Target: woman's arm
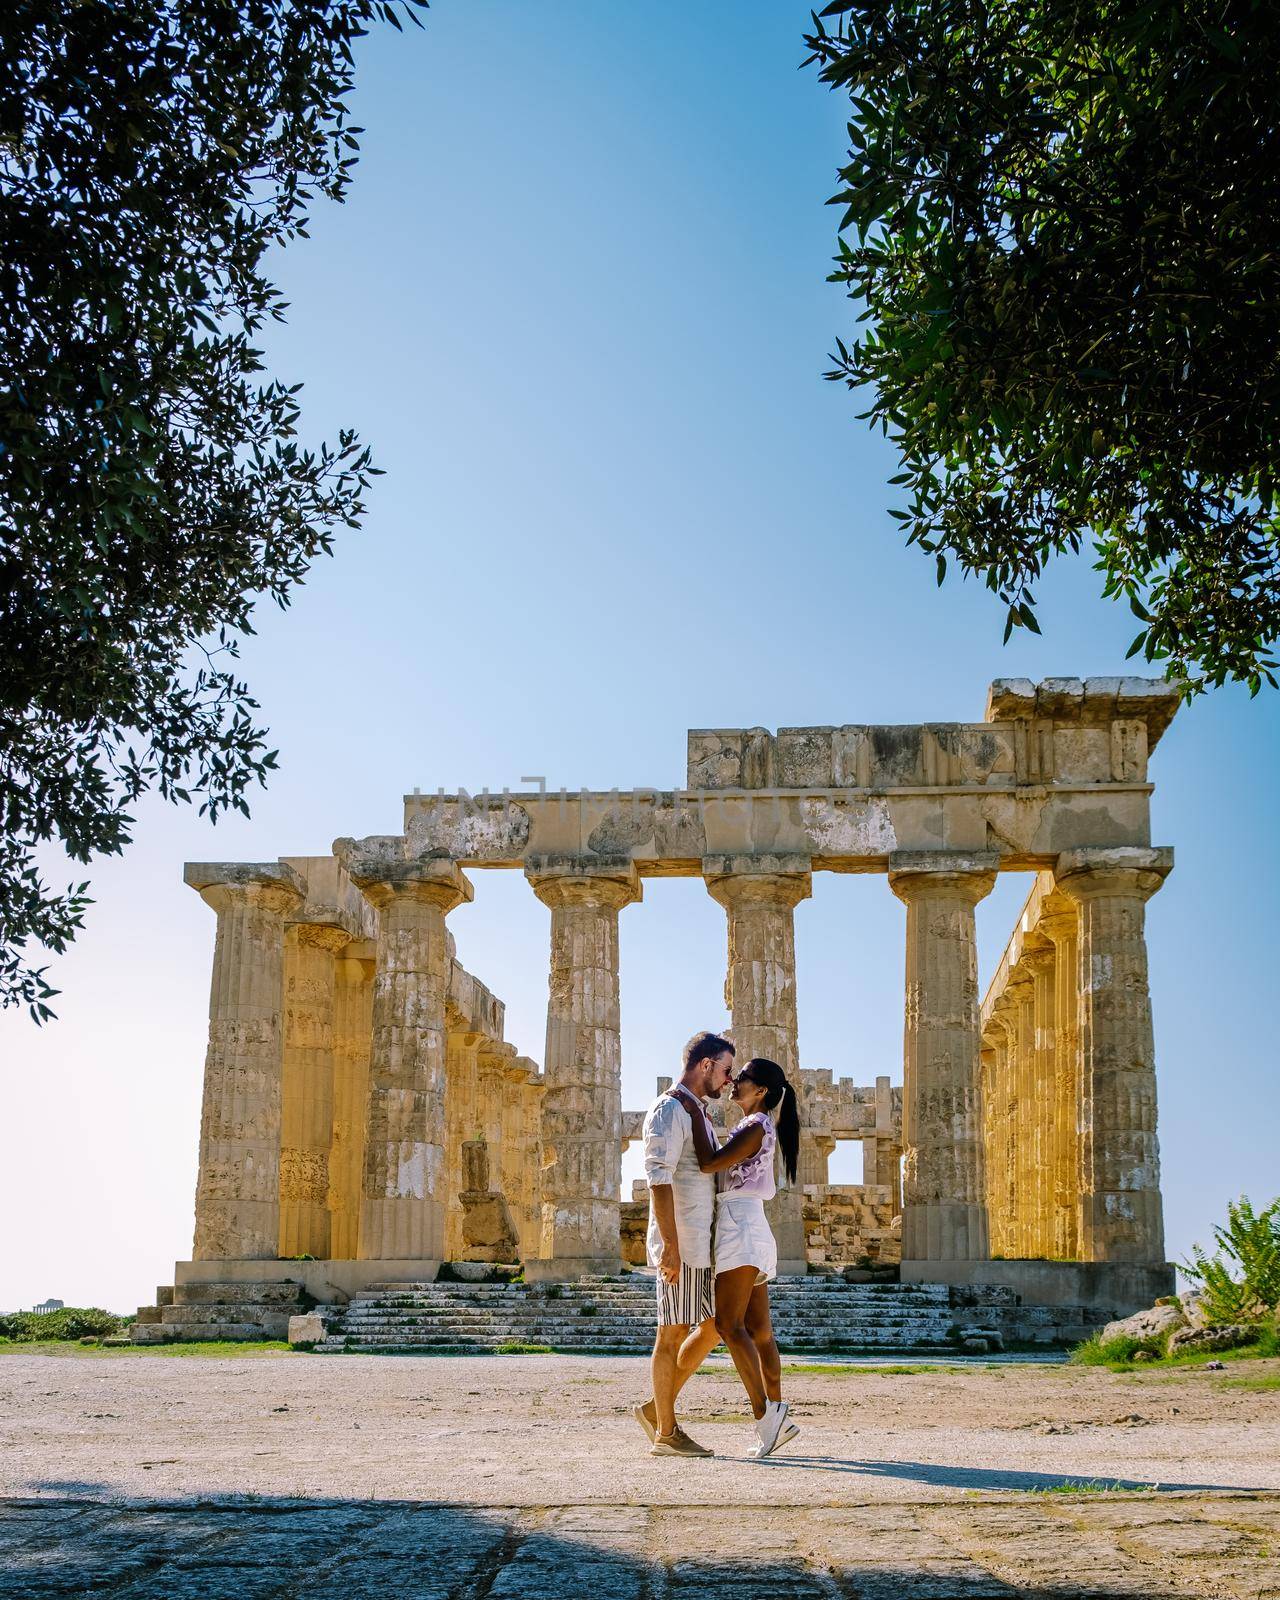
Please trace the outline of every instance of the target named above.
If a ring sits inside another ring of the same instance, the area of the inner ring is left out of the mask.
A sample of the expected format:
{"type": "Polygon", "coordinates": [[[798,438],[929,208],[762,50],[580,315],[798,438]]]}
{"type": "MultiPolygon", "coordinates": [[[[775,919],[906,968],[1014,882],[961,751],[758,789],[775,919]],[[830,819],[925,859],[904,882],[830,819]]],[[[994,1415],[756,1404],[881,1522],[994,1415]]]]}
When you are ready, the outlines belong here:
{"type": "Polygon", "coordinates": [[[700,1170],[704,1172],[717,1173],[738,1165],[758,1152],[763,1142],[763,1129],[759,1122],[752,1122],[739,1128],[724,1145],[717,1147],[713,1142],[700,1106],[693,1097],[672,1091],[686,1106],[689,1111],[694,1147],[700,1170]]]}

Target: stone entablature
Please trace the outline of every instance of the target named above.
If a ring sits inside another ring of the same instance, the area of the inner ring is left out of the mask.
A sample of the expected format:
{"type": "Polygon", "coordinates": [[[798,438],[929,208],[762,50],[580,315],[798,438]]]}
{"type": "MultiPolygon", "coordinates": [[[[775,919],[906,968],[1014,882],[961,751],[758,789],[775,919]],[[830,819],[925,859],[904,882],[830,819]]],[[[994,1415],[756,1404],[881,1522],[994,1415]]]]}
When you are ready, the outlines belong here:
{"type": "Polygon", "coordinates": [[[1160,680],[1102,679],[999,680],[991,686],[985,723],[951,724],[691,731],[686,788],[544,794],[409,795],[405,800],[405,836],[376,841],[393,852],[446,855],[465,866],[516,867],[538,859],[608,856],[629,858],[641,876],[703,875],[708,858],[794,858],[813,870],[885,872],[894,854],[945,850],[995,854],[1000,870],[1050,867],[1063,850],[1150,843],[1147,759],[1177,709],[1177,690],[1160,680]]]}
{"type": "Polygon", "coordinates": [[[1165,1282],[1143,906],[1171,866],[1171,852],[1151,848],[1147,759],[1177,708],[1173,686],[1136,679],[997,681],[983,723],[693,731],[686,790],[406,798],[404,834],[337,839],[331,856],[189,866],[185,878],[217,913],[194,1254],[187,1273],[276,1282],[292,1257],[325,1256],[334,1284],[419,1280],[463,1248],[462,1144],[482,1138],[494,1192],[503,1196],[530,1278],[565,1278],[618,1266],[621,1145],[636,1131],[620,1107],[619,916],[641,902],[645,876],[698,876],[726,914],[726,999],[740,1052],[770,1056],[800,1078],[807,1117],[800,1182],[770,1205],[782,1270],[804,1271],[803,1187],[823,1188],[828,1140],[852,1134],[876,1154],[867,1181],[891,1189],[901,1164],[902,1277],[918,1282],[1012,1282],[1021,1263],[1029,1293],[1120,1304],[1165,1282]],[[794,924],[817,870],[883,873],[905,910],[904,1089],[859,1090],[800,1067],[794,924]],[[546,1047],[542,1072],[504,1040],[501,1001],[458,965],[445,920],[473,897],[466,868],[519,868],[551,913],[546,1047]],[[1004,870],[1041,872],[985,1012],[979,1006],[973,910],[1004,870]],[[1089,1267],[1073,1275],[1055,1271],[1063,1259],[1089,1267]]]}

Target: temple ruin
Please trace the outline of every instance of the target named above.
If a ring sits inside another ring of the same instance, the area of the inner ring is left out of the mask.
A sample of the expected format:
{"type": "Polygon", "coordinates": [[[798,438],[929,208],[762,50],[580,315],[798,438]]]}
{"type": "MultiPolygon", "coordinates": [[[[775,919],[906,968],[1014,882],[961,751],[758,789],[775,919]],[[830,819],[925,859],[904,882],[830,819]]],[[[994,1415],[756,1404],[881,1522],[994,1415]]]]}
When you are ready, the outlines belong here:
{"type": "Polygon", "coordinates": [[[402,835],[337,839],[329,856],[286,856],[272,863],[188,864],[184,876],[217,915],[192,1259],[177,1264],[177,1285],[301,1283],[325,1300],[371,1285],[431,1280],[441,1264],[517,1247],[529,1283],[620,1271],[621,1151],[638,1130],[621,1101],[618,924],[653,875],[697,878],[727,914],[726,996],[739,1056],[765,1055],[800,1074],[793,917],[818,871],[880,874],[905,908],[904,1086],[866,1088],[805,1068],[801,1181],[774,1202],[782,1272],[804,1273],[814,1244],[814,1203],[835,1137],[863,1138],[866,1191],[899,1218],[902,1282],[1006,1286],[1027,1303],[1137,1308],[1173,1287],[1164,1255],[1144,908],[1171,868],[1172,851],[1151,845],[1148,758],[1178,708],[1177,689],[1161,680],[997,680],[980,723],[690,731],[684,789],[407,796],[402,835]],[[472,871],[519,870],[551,913],[547,1031],[541,1068],[505,1039],[502,1002],[457,961],[446,919],[472,897],[472,871]],[[974,908],[1008,870],[1037,875],[985,1001],[978,990],[974,908]]]}

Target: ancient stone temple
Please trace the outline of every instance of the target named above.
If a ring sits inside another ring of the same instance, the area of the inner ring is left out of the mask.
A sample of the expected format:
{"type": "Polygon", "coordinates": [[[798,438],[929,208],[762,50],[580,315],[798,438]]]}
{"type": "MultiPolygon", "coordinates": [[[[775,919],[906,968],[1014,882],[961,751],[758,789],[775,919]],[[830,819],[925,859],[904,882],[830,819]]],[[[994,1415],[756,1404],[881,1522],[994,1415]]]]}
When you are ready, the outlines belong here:
{"type": "Polygon", "coordinates": [[[871,1151],[865,1177],[900,1207],[901,1276],[905,1282],[1008,1285],[1028,1302],[1138,1307],[1173,1286],[1162,1234],[1151,1010],[1144,935],[1146,905],[1172,867],[1172,851],[1151,844],[1148,758],[1176,711],[1177,691],[1161,680],[997,680],[980,723],[690,731],[685,787],[612,792],[408,796],[402,835],[337,839],[329,856],[187,866],[186,880],[217,914],[192,1260],[177,1264],[178,1285],[300,1283],[325,1300],[371,1284],[430,1280],[442,1263],[517,1249],[530,1282],[620,1269],[621,1104],[618,931],[651,876],[698,878],[727,918],[726,996],[739,1053],[765,1055],[801,1071],[793,918],[818,871],[883,875],[905,912],[904,1063],[898,1127],[885,1083],[857,1113],[828,1075],[804,1072],[807,1123],[800,1181],[774,1208],[784,1272],[806,1270],[805,1188],[822,1189],[831,1140],[857,1135],[871,1151]],[[470,873],[517,870],[551,911],[546,1038],[541,1068],[505,1039],[502,1003],[456,960],[447,919],[473,897],[470,873]],[[1007,871],[1035,873],[1033,888],[984,1003],[978,989],[974,908],[1007,871]]]}

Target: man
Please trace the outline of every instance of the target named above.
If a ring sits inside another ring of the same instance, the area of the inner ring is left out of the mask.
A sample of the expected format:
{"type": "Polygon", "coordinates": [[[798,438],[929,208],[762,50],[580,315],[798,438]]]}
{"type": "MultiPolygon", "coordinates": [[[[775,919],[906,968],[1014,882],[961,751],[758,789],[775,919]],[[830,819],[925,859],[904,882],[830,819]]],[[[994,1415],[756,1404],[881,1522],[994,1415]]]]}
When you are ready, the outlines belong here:
{"type": "Polygon", "coordinates": [[[731,1078],[735,1046],[719,1035],[702,1031],[689,1040],[683,1051],[683,1072],[677,1084],[650,1106],[643,1127],[645,1170],[651,1198],[647,1248],[649,1264],[657,1269],[657,1334],[652,1359],[653,1397],[633,1413],[651,1442],[653,1455],[708,1457],[714,1453],[691,1439],[675,1422],[675,1400],[683,1386],[720,1339],[715,1326],[714,1279],[711,1251],[715,1196],[715,1177],[700,1170],[692,1134],[692,1116],[705,1118],[713,1144],[718,1141],[705,1110],[706,1099],[718,1099],[731,1078]]]}

